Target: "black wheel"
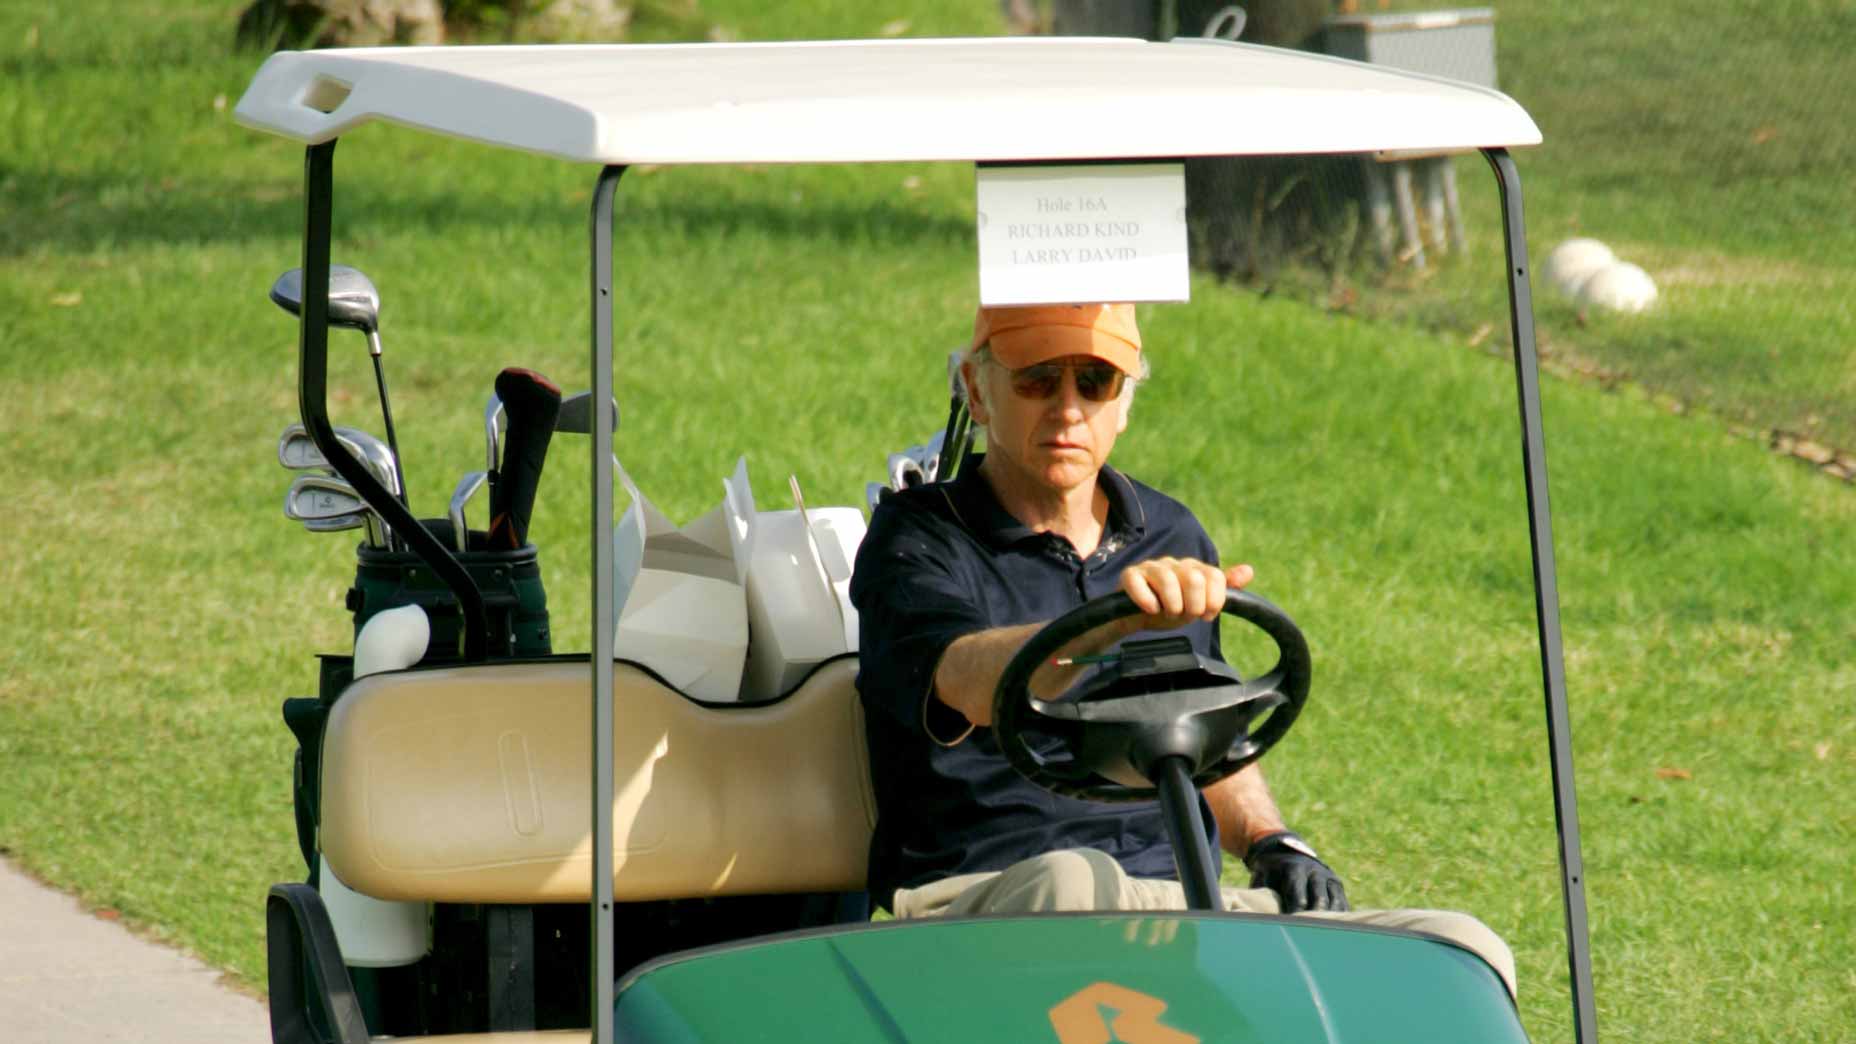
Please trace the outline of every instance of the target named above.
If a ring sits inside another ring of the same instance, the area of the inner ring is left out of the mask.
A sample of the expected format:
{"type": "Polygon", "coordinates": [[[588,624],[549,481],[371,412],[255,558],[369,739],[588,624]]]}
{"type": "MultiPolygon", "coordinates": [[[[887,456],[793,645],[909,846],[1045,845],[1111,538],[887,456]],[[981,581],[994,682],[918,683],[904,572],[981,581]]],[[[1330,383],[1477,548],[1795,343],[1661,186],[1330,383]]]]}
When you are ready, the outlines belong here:
{"type": "Polygon", "coordinates": [[[1260,628],[1276,643],[1279,656],[1275,666],[1256,679],[1243,680],[1226,664],[1195,654],[1184,637],[1124,643],[1120,658],[1059,697],[1047,700],[1034,698],[1028,689],[1034,673],[1069,643],[1095,628],[1142,613],[1124,592],[1093,600],[1056,619],[1032,637],[1009,663],[995,691],[993,726],[999,745],[1016,769],[1034,782],[1059,794],[1099,801],[1147,800],[1156,795],[1155,769],[1162,757],[1181,756],[1192,766],[1191,782],[1200,788],[1231,775],[1262,756],[1282,738],[1304,707],[1312,667],[1304,637],[1287,613],[1257,595],[1231,589],[1223,610],[1260,628]],[[1267,712],[1268,718],[1253,732],[1252,725],[1267,712]]]}

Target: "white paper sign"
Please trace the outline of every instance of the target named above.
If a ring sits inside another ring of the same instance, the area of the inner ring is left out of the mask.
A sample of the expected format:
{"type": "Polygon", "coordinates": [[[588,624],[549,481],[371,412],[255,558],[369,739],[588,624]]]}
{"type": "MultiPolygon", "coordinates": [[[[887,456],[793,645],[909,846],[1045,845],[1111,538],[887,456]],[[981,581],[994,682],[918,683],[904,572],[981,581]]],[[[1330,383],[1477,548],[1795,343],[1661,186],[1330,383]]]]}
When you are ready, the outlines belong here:
{"type": "Polygon", "coordinates": [[[985,306],[1112,301],[1184,301],[1190,299],[1183,163],[1114,165],[978,167],[976,183],[981,303],[985,306]]]}

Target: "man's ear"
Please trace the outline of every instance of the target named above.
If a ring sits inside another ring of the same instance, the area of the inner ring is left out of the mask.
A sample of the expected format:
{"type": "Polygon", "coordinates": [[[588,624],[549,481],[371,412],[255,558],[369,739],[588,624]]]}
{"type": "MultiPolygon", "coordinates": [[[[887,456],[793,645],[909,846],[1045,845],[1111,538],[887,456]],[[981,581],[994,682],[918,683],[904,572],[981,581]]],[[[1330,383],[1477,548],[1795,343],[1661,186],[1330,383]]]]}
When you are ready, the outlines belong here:
{"type": "Polygon", "coordinates": [[[1128,409],[1125,402],[1118,401],[1116,407],[1118,411],[1117,424],[1116,431],[1118,435],[1125,432],[1128,422],[1128,409]]]}
{"type": "Polygon", "coordinates": [[[980,378],[980,369],[972,360],[961,362],[961,377],[966,396],[969,413],[975,423],[983,427],[988,423],[989,419],[983,397],[979,394],[977,382],[980,378]]]}

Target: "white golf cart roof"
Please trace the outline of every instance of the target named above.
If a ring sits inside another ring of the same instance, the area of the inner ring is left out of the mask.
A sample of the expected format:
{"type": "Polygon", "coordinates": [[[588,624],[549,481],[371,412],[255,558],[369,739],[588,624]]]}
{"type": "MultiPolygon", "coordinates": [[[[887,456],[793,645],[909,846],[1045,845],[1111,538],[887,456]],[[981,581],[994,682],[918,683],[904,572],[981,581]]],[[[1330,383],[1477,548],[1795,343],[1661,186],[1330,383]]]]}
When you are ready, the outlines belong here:
{"type": "Polygon", "coordinates": [[[1241,154],[1436,152],[1538,144],[1541,133],[1523,109],[1503,94],[1483,87],[1301,52],[1194,38],[1159,44],[1136,39],[1009,37],[982,39],[846,41],[793,43],[385,48],[277,53],[267,60],[236,108],[239,121],[314,145],[376,120],[575,161],[613,165],[645,164],[1039,160],[1241,154]]]}

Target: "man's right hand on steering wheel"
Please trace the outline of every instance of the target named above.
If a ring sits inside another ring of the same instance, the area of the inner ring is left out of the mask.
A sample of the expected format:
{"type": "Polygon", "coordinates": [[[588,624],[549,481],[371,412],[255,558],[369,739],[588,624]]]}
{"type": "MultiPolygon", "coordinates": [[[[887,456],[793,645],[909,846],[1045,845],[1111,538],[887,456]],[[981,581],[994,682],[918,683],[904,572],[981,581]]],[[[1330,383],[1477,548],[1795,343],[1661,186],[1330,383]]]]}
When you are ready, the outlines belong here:
{"type": "Polygon", "coordinates": [[[1143,561],[1122,571],[1119,587],[1147,617],[1129,617],[1124,625],[1129,633],[1139,630],[1174,630],[1196,620],[1215,621],[1224,608],[1226,588],[1243,589],[1255,577],[1254,569],[1246,563],[1224,569],[1193,559],[1164,557],[1143,561]]]}

